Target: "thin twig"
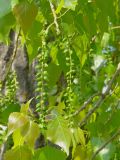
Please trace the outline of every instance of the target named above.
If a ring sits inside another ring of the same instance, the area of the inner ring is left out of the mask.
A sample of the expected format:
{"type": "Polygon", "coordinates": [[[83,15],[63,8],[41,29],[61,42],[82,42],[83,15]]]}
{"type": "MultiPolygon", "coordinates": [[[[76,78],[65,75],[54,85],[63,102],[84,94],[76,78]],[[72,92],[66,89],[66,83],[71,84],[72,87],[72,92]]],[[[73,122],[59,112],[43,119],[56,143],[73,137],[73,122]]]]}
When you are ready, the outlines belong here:
{"type": "Polygon", "coordinates": [[[106,97],[109,93],[110,89],[111,89],[112,85],[119,74],[120,72],[120,63],[119,63],[115,73],[114,74],[112,78],[109,82],[105,91],[103,92],[105,93],[101,93],[101,95],[96,104],[94,107],[95,108],[93,108],[89,111],[85,117],[80,123],[80,127],[87,122],[88,118],[94,113],[96,109],[98,109],[106,97]]]}
{"type": "Polygon", "coordinates": [[[98,153],[99,155],[99,152],[105,148],[108,144],[120,134],[120,129],[111,137],[98,149],[92,156],[91,160],[94,160],[97,155],[98,153]]]}
{"type": "Polygon", "coordinates": [[[86,107],[90,104],[94,97],[98,96],[99,94],[100,93],[96,93],[90,97],[89,98],[88,100],[84,102],[83,106],[80,107],[76,112],[72,114],[72,116],[76,116],[77,115],[82,111],[85,109],[86,109],[86,107]]]}
{"type": "Polygon", "coordinates": [[[67,9],[63,14],[56,18],[59,19],[65,15],[70,9],[67,9]]]}
{"type": "Polygon", "coordinates": [[[57,21],[57,17],[55,11],[54,6],[51,2],[50,0],[49,1],[50,5],[53,15],[54,19],[54,23],[56,27],[56,31],[58,35],[60,32],[59,26],[57,21]]]}

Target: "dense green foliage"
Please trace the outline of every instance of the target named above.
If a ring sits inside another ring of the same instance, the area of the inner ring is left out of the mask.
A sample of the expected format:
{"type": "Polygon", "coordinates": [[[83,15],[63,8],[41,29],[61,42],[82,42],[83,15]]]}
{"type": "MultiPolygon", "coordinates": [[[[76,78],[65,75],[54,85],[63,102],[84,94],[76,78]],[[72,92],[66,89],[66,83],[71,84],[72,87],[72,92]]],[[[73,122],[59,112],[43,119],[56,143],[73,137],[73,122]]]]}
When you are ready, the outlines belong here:
{"type": "MultiPolygon", "coordinates": [[[[0,0],[0,41],[9,45],[10,41],[8,37],[11,28],[15,30],[17,34],[15,52],[17,51],[18,45],[17,39],[20,39],[23,45],[26,44],[29,58],[31,65],[36,59],[37,61],[35,68],[36,72],[35,98],[31,99],[25,104],[20,105],[15,97],[18,86],[16,78],[15,72],[9,73],[6,82],[6,94],[4,98],[0,92],[0,147],[6,142],[7,146],[4,155],[4,160],[63,160],[67,159],[80,160],[120,160],[120,155],[119,132],[120,126],[120,79],[119,77],[120,67],[119,63],[120,59],[120,25],[119,27],[120,19],[120,4],[119,0],[33,0],[0,0]],[[43,134],[45,138],[45,146],[35,149],[35,143],[40,134],[43,134]],[[33,99],[37,100],[34,112],[39,116],[35,116],[29,106],[33,99]]],[[[2,82],[0,83],[0,89],[2,89],[2,82]]]]}

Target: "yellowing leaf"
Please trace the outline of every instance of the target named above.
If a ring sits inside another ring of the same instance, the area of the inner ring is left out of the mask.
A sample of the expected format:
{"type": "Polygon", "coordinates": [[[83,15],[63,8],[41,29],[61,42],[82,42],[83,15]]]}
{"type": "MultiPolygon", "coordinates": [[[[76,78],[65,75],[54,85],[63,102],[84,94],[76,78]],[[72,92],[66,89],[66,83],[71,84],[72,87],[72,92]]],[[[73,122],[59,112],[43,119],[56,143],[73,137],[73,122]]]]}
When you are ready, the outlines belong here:
{"type": "Polygon", "coordinates": [[[24,143],[28,145],[29,147],[33,149],[34,147],[35,142],[38,137],[40,133],[40,131],[38,126],[39,125],[31,121],[30,122],[25,124],[25,125],[18,129],[14,131],[13,136],[14,148],[18,146],[20,146],[24,144],[24,143]]]}
{"type": "Polygon", "coordinates": [[[83,147],[79,145],[79,146],[76,147],[75,153],[73,157],[74,157],[73,160],[89,160],[89,157],[86,151],[86,148],[83,147]]]}
{"type": "Polygon", "coordinates": [[[64,5],[64,0],[61,0],[56,10],[56,14],[58,14],[61,10],[64,5]]]}
{"type": "Polygon", "coordinates": [[[34,148],[34,145],[36,140],[39,136],[40,132],[38,124],[34,123],[35,122],[30,121],[30,124],[29,129],[25,137],[25,142],[30,146],[28,147],[34,148]]]}
{"type": "Polygon", "coordinates": [[[18,147],[14,149],[9,150],[5,153],[4,158],[4,160],[32,160],[32,152],[28,149],[29,148],[25,146],[22,146],[18,147]]]}
{"type": "Polygon", "coordinates": [[[36,5],[35,6],[34,2],[30,3],[27,1],[22,1],[13,8],[13,12],[18,22],[21,26],[22,30],[23,28],[24,33],[26,33],[32,24],[37,14],[37,10],[38,12],[36,5]]]}
{"type": "Polygon", "coordinates": [[[10,114],[8,121],[8,135],[9,135],[15,131],[17,129],[25,125],[28,121],[29,120],[28,117],[21,113],[15,112],[14,112],[10,114]]]}
{"type": "Polygon", "coordinates": [[[72,138],[73,150],[73,154],[75,150],[77,145],[80,144],[84,146],[85,146],[85,139],[83,130],[82,130],[79,128],[72,128],[71,130],[72,134],[72,138]]]}
{"type": "Polygon", "coordinates": [[[76,143],[77,144],[81,143],[81,144],[85,146],[85,139],[83,130],[79,128],[73,128],[71,129],[74,139],[74,140],[76,143]]]}
{"type": "Polygon", "coordinates": [[[17,148],[15,147],[20,146],[24,144],[24,136],[23,138],[20,132],[20,129],[16,129],[18,130],[14,131],[13,136],[12,135],[14,144],[13,148],[17,148]]]}
{"type": "Polygon", "coordinates": [[[27,114],[30,104],[32,100],[31,98],[26,104],[22,104],[20,112],[27,114]]]}

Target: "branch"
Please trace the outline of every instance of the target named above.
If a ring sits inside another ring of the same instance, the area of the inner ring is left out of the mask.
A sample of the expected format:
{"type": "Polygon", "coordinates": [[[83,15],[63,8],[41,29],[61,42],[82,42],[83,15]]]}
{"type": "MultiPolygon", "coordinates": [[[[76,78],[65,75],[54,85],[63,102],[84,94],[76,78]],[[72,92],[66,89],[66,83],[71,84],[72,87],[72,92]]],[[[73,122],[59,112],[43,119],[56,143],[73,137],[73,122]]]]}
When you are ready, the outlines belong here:
{"type": "Polygon", "coordinates": [[[3,82],[2,80],[2,84],[4,84],[6,80],[10,70],[12,66],[14,60],[16,56],[17,51],[19,43],[19,38],[21,30],[20,28],[19,31],[19,32],[17,36],[15,48],[13,54],[13,55],[10,62],[9,61],[9,66],[8,66],[3,82]]]}
{"type": "Polygon", "coordinates": [[[10,44],[8,48],[7,52],[4,57],[4,60],[6,64],[9,62],[11,57],[13,53],[14,47],[15,35],[15,31],[14,33],[13,29],[11,29],[9,35],[10,40],[10,44]]]}
{"type": "Polygon", "coordinates": [[[111,29],[120,29],[120,26],[113,26],[115,27],[111,27],[111,29]]]}
{"type": "MultiPolygon", "coordinates": [[[[30,77],[29,76],[29,59],[27,49],[25,43],[23,47],[22,44],[18,51],[15,59],[14,62],[13,66],[16,73],[17,78],[18,86],[17,94],[16,95],[18,100],[20,104],[25,103],[30,99],[32,98],[31,95],[30,77]]],[[[19,43],[21,43],[20,41],[19,43]]]]}
{"type": "Polygon", "coordinates": [[[97,155],[98,153],[99,155],[99,152],[105,148],[108,144],[120,134],[120,129],[111,137],[98,149],[92,156],[91,160],[94,160],[97,155]]]}
{"type": "Polygon", "coordinates": [[[85,109],[86,109],[86,107],[90,104],[94,97],[98,96],[99,94],[100,93],[96,93],[90,97],[89,98],[88,100],[84,102],[83,106],[80,107],[76,112],[72,114],[72,116],[76,116],[77,115],[82,111],[85,109]]]}
{"type": "Polygon", "coordinates": [[[56,31],[58,35],[60,32],[58,22],[57,23],[57,18],[54,7],[50,0],[49,1],[50,5],[53,15],[54,19],[54,23],[56,27],[56,31]]]}
{"type": "Polygon", "coordinates": [[[101,95],[99,99],[94,107],[95,108],[93,108],[89,111],[85,117],[80,123],[80,127],[87,122],[88,118],[94,113],[96,109],[98,109],[106,97],[109,93],[110,89],[111,89],[112,85],[119,74],[120,72],[120,63],[119,63],[115,73],[114,74],[112,78],[109,82],[105,91],[101,93],[101,95]]]}

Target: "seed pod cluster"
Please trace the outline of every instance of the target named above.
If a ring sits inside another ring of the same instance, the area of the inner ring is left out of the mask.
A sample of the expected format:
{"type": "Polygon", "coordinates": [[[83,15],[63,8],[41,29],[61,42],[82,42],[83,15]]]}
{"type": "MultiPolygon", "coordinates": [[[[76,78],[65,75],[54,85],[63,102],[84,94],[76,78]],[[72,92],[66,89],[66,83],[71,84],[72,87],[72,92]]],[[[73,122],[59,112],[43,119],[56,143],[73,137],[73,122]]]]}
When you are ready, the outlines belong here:
{"type": "Polygon", "coordinates": [[[37,102],[36,106],[36,110],[39,114],[39,124],[40,128],[46,128],[45,117],[47,113],[47,107],[48,91],[48,75],[47,71],[48,63],[47,65],[48,57],[48,51],[46,45],[45,36],[46,38],[46,34],[47,33],[43,32],[42,39],[42,47],[40,52],[38,56],[37,57],[37,62],[38,60],[36,67],[36,78],[37,82],[36,93],[37,97],[36,95],[36,102],[37,102]]]}
{"type": "Polygon", "coordinates": [[[66,46],[65,50],[64,51],[66,59],[66,65],[68,66],[68,70],[66,74],[67,88],[66,86],[65,98],[66,108],[65,110],[69,118],[74,111],[73,98],[74,94],[73,96],[73,83],[75,70],[74,69],[74,63],[72,57],[73,51],[70,46],[69,42],[67,41],[65,46],[66,46]]]}
{"type": "Polygon", "coordinates": [[[6,82],[5,92],[6,98],[8,102],[12,103],[16,101],[16,91],[18,87],[18,84],[15,71],[14,71],[10,73],[9,72],[8,78],[6,82]]]}
{"type": "MultiPolygon", "coordinates": [[[[16,74],[13,70],[13,72],[10,72],[8,76],[6,81],[5,86],[3,86],[3,82],[0,82],[0,106],[5,106],[5,105],[9,103],[9,104],[12,103],[17,103],[16,96],[16,91],[18,87],[18,83],[16,78],[16,74]]],[[[6,107],[3,107],[3,111],[4,109],[6,107]]],[[[2,107],[1,108],[2,111],[2,107]]]]}

